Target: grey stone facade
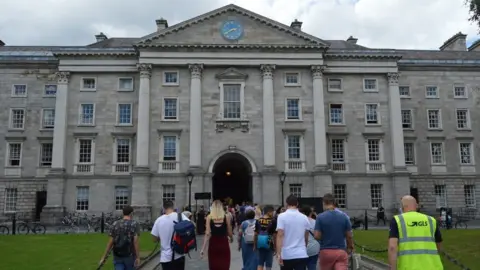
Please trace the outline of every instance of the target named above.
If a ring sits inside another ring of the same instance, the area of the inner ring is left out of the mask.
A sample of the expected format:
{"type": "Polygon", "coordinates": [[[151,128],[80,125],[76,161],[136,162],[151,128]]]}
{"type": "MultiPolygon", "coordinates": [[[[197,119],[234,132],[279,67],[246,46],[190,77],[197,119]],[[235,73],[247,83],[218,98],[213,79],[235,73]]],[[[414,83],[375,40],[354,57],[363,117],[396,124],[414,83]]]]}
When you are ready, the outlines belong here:
{"type": "Polygon", "coordinates": [[[305,170],[298,172],[288,172],[283,193],[290,194],[290,184],[301,184],[301,197],[319,197],[345,184],[345,205],[348,212],[356,214],[366,209],[372,212],[371,184],[381,184],[381,203],[390,211],[397,207],[400,196],[410,193],[410,188],[418,189],[419,202],[431,213],[437,208],[435,185],[445,185],[446,205],[455,208],[466,208],[464,185],[473,185],[475,202],[480,202],[478,173],[480,164],[474,162],[465,171],[460,164],[459,141],[472,142],[474,161],[480,158],[477,124],[480,112],[477,108],[480,71],[480,53],[461,46],[464,35],[458,33],[437,51],[369,49],[351,41],[321,40],[230,4],[201,16],[141,38],[109,38],[81,48],[0,46],[0,125],[4,127],[0,132],[0,212],[6,211],[7,189],[16,189],[16,211],[27,212],[35,208],[37,191],[48,190],[47,209],[75,211],[77,203],[77,186],[88,187],[88,212],[115,211],[115,187],[127,187],[129,200],[142,195],[143,207],[155,215],[159,213],[166,186],[173,187],[177,206],[188,204],[188,183],[185,176],[189,170],[195,174],[191,193],[212,191],[212,168],[219,155],[233,146],[254,164],[252,187],[254,201],[261,204],[280,204],[279,172],[285,170],[285,134],[296,132],[302,133],[305,170]],[[56,84],[55,74],[58,70],[69,72],[65,159],[65,168],[54,168],[62,174],[48,174],[49,168],[40,168],[40,142],[55,142],[53,130],[41,130],[42,108],[56,108],[56,98],[44,96],[44,84],[56,84]],[[115,137],[129,137],[132,142],[130,151],[131,171],[135,169],[138,130],[140,75],[136,68],[137,63],[152,64],[150,83],[150,125],[148,146],[142,146],[149,150],[149,167],[146,174],[113,174],[115,137]],[[229,68],[246,75],[243,104],[248,123],[248,133],[238,130],[220,132],[216,130],[221,100],[218,75],[229,68]],[[415,144],[415,165],[401,168],[395,167],[392,133],[391,102],[401,102],[401,109],[413,109],[413,129],[404,131],[404,140],[415,144]],[[276,64],[273,76],[275,137],[275,169],[264,167],[263,79],[259,64],[276,64]],[[315,160],[314,107],[312,64],[325,66],[323,73],[323,90],[327,161],[330,169],[318,171],[315,160]],[[191,150],[190,141],[191,72],[188,64],[203,63],[201,82],[201,168],[191,168],[189,160],[191,150]],[[178,171],[171,173],[159,173],[161,138],[164,133],[178,135],[178,171]],[[93,174],[77,175],[74,170],[78,153],[77,139],[83,137],[94,138],[93,174]],[[366,138],[381,138],[383,171],[374,173],[367,171],[366,154],[366,138]],[[346,139],[345,155],[348,172],[331,171],[331,154],[330,139],[346,139]],[[22,141],[20,175],[5,176],[8,155],[7,142],[22,141]],[[228,41],[220,36],[219,25],[230,18],[241,21],[245,30],[242,39],[235,42],[228,41]],[[444,142],[445,172],[432,171],[429,142],[433,140],[444,142]],[[400,72],[399,86],[409,86],[411,96],[392,101],[387,73],[400,72]],[[95,126],[78,126],[79,106],[83,103],[95,103],[95,126]],[[178,121],[163,121],[163,102],[164,97],[178,97],[178,121]],[[289,97],[300,98],[302,121],[285,121],[286,101],[289,97]],[[118,103],[132,103],[132,126],[120,126],[116,123],[118,103]],[[381,125],[370,127],[365,125],[365,103],[378,103],[381,125]],[[10,108],[26,108],[25,129],[10,130],[10,108]],[[442,130],[428,131],[427,109],[442,109],[442,130]],[[329,104],[342,104],[345,124],[340,126],[329,125],[329,104]],[[471,129],[458,131],[456,127],[455,108],[469,109],[471,129]],[[164,71],[178,71],[178,85],[164,86],[163,81],[164,71]],[[134,84],[133,91],[118,91],[119,77],[132,77],[134,84]],[[86,77],[96,78],[96,91],[81,91],[81,80],[86,77]],[[12,97],[12,84],[27,84],[27,97],[12,97]],[[299,86],[285,86],[285,74],[289,72],[299,72],[299,86]],[[469,98],[454,98],[453,86],[458,84],[465,85],[469,98]],[[376,79],[378,92],[364,92],[365,78],[376,79]],[[434,99],[425,98],[425,86],[438,86],[439,97],[434,99]],[[341,79],[343,92],[329,91],[329,79],[341,79]]]}

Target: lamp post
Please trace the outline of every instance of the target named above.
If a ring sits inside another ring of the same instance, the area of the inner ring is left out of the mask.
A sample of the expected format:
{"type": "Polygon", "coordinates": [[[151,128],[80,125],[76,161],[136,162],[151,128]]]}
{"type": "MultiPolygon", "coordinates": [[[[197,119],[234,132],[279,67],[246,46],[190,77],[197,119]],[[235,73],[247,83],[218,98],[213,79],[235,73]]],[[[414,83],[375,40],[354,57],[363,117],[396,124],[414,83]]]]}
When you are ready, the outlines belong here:
{"type": "Polygon", "coordinates": [[[193,181],[194,175],[190,172],[189,171],[187,175],[186,175],[189,187],[189,199],[188,203],[189,201],[188,207],[189,205],[189,210],[187,211],[192,211],[191,208],[191,186],[193,181]]]}
{"type": "Polygon", "coordinates": [[[279,175],[279,178],[281,186],[281,205],[285,204],[284,203],[284,184],[286,177],[286,173],[282,171],[279,175]]]}

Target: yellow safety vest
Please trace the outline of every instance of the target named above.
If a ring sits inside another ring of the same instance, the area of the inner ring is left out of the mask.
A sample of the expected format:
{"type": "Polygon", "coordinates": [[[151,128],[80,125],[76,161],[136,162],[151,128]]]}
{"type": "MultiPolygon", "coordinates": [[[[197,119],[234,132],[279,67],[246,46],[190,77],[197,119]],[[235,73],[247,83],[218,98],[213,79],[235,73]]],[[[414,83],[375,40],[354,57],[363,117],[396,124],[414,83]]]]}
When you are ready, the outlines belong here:
{"type": "Polygon", "coordinates": [[[396,221],[399,234],[398,244],[397,265],[397,270],[443,270],[443,265],[437,249],[435,240],[436,220],[430,216],[415,212],[408,212],[394,217],[396,221]]]}

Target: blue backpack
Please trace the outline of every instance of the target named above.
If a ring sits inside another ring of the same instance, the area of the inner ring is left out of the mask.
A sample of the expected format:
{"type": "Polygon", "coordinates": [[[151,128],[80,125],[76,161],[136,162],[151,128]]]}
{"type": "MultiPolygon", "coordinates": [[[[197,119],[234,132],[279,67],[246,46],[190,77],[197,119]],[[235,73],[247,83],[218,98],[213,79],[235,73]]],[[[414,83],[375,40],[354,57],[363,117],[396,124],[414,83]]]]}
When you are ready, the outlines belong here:
{"type": "Polygon", "coordinates": [[[174,222],[174,232],[172,236],[171,246],[173,251],[172,258],[172,262],[174,259],[174,254],[177,253],[183,255],[188,254],[189,256],[189,251],[193,249],[197,250],[197,247],[195,231],[195,225],[191,221],[187,220],[182,220],[182,214],[178,212],[178,221],[174,222]]]}
{"type": "Polygon", "coordinates": [[[261,229],[258,235],[257,242],[257,248],[260,249],[271,249],[271,243],[272,239],[271,235],[268,234],[269,229],[272,224],[273,221],[270,218],[270,222],[268,225],[266,229],[261,229]]]}

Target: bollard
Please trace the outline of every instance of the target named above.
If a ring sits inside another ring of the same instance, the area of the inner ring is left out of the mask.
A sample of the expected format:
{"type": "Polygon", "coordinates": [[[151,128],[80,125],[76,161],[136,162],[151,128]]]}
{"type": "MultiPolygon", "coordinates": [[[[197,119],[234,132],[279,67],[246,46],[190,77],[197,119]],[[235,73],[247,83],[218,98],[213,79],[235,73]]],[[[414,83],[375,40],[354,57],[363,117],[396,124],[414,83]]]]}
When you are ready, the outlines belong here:
{"type": "Polygon", "coordinates": [[[367,210],[365,210],[364,225],[364,229],[367,230],[368,230],[368,215],[367,210]]]}
{"type": "Polygon", "coordinates": [[[12,235],[15,235],[16,233],[16,213],[13,213],[12,220],[12,235]]]}
{"type": "Polygon", "coordinates": [[[105,224],[105,217],[103,212],[102,211],[101,220],[100,228],[102,235],[104,232],[105,226],[104,222],[105,224]]]}

